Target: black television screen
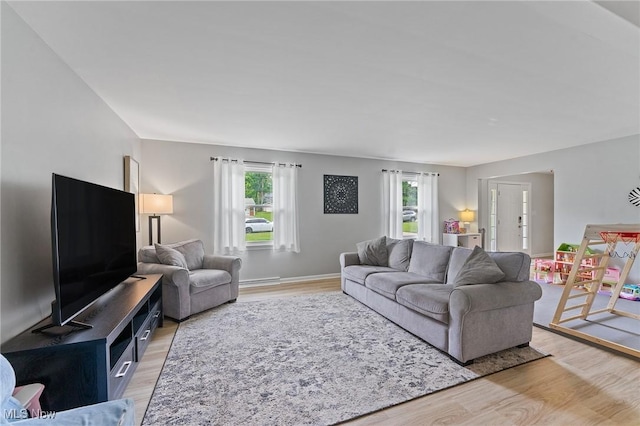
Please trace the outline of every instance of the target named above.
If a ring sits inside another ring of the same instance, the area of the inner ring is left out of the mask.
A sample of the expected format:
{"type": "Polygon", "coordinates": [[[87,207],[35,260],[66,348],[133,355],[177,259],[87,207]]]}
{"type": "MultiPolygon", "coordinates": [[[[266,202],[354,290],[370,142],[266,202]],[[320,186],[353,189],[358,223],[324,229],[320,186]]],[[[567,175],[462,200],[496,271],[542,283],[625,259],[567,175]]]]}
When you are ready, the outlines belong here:
{"type": "Polygon", "coordinates": [[[54,283],[56,299],[52,305],[52,322],[57,325],[64,325],[101,296],[122,282],[136,271],[136,244],[134,195],[130,193],[71,178],[53,174],[52,191],[51,224],[54,283]]]}

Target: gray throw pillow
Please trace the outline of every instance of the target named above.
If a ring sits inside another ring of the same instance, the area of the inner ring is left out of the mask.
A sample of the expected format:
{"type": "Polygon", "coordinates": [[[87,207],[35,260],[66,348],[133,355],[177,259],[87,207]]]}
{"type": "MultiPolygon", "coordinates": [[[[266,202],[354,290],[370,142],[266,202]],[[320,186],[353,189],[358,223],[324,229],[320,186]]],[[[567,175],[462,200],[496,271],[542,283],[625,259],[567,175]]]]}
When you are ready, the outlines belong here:
{"type": "Polygon", "coordinates": [[[388,266],[394,269],[402,271],[407,271],[410,263],[413,244],[414,240],[412,239],[407,239],[403,240],[397,239],[387,238],[388,266]]]}
{"type": "Polygon", "coordinates": [[[176,250],[170,247],[156,243],[155,246],[157,256],[162,264],[181,267],[181,268],[188,269],[186,260],[183,254],[176,250]]]}
{"type": "Polygon", "coordinates": [[[197,240],[190,240],[178,243],[172,245],[175,249],[183,255],[186,261],[189,270],[202,269],[203,265],[204,253],[205,255],[203,241],[195,239],[197,240]]]}
{"type": "Polygon", "coordinates": [[[459,271],[454,281],[454,285],[457,286],[499,282],[504,279],[505,275],[503,271],[499,268],[493,259],[480,247],[476,246],[459,271]]]}
{"type": "Polygon", "coordinates": [[[386,237],[384,236],[379,238],[358,243],[357,244],[357,249],[359,260],[361,265],[388,266],[388,254],[386,244],[386,237]]]}

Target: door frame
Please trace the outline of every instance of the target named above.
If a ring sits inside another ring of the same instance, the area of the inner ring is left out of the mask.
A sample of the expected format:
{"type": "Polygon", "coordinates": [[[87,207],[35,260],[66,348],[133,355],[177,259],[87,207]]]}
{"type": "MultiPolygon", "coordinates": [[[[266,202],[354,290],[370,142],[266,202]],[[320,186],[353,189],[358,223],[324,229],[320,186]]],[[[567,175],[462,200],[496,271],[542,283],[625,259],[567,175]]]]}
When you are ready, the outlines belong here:
{"type": "Polygon", "coordinates": [[[497,196],[494,198],[494,194],[497,194],[497,188],[499,184],[519,185],[522,191],[527,191],[526,206],[526,210],[523,205],[523,227],[521,248],[519,251],[529,254],[531,253],[531,245],[532,225],[531,214],[532,208],[531,204],[532,196],[532,188],[531,182],[519,182],[489,179],[487,182],[487,224],[488,228],[487,233],[487,249],[495,252],[497,244],[497,212],[497,204],[494,205],[494,199],[497,203],[497,196]],[[495,222],[492,221],[495,215],[495,222]]]}

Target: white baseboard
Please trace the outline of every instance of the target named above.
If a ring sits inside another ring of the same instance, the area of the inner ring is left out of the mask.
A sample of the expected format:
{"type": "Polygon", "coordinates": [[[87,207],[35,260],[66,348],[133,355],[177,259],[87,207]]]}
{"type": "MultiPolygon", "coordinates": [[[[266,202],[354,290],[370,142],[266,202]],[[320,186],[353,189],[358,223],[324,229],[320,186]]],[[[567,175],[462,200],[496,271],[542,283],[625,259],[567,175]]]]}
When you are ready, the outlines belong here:
{"type": "Polygon", "coordinates": [[[239,285],[243,287],[256,287],[261,286],[276,285],[281,283],[280,277],[269,277],[265,278],[253,279],[240,280],[239,285]]]}
{"type": "Polygon", "coordinates": [[[318,280],[339,278],[341,274],[337,273],[329,274],[314,275],[295,277],[284,278],[278,277],[271,277],[254,279],[240,280],[239,284],[243,287],[251,287],[268,286],[281,284],[285,283],[302,282],[314,281],[318,280]]]}
{"type": "Polygon", "coordinates": [[[302,282],[329,279],[340,278],[340,273],[333,273],[331,274],[327,274],[313,275],[297,277],[286,278],[282,278],[281,281],[283,283],[302,282]]]}
{"type": "Polygon", "coordinates": [[[552,258],[554,257],[554,253],[552,252],[548,252],[550,253],[545,253],[533,254],[532,253],[531,258],[552,258]]]}

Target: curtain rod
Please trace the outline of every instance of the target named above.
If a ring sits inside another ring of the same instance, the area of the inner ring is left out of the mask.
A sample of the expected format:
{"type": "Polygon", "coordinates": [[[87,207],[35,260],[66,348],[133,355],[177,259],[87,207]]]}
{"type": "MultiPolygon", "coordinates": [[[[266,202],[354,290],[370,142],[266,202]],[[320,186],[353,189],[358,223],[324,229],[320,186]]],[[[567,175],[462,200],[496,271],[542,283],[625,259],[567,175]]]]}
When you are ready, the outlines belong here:
{"type": "Polygon", "coordinates": [[[392,170],[382,169],[382,172],[400,172],[404,174],[416,174],[414,175],[425,174],[439,176],[441,175],[439,173],[425,172],[414,172],[410,171],[392,170]]]}
{"type": "MultiPolygon", "coordinates": [[[[254,164],[275,165],[287,165],[287,163],[265,162],[257,161],[244,160],[243,163],[254,164]]],[[[239,160],[235,159],[224,158],[214,157],[210,157],[210,161],[215,161],[219,160],[224,161],[233,161],[237,162],[239,160]]],[[[288,163],[296,167],[301,168],[303,164],[289,163],[288,163]]]]}

